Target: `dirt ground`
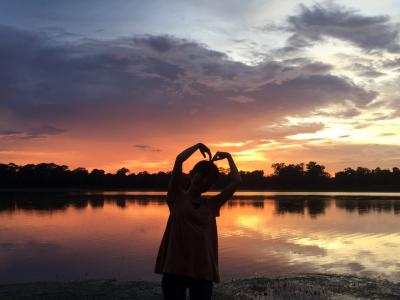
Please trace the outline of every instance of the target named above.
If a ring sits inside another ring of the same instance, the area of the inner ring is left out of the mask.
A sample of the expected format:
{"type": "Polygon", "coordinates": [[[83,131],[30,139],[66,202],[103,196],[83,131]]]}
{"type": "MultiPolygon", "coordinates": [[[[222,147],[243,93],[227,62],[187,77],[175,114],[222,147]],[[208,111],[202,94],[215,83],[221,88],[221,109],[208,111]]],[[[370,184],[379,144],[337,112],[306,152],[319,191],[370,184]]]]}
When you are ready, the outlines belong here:
{"type": "MultiPolygon", "coordinates": [[[[344,299],[348,300],[359,299],[400,299],[400,283],[394,283],[389,281],[345,275],[317,274],[302,274],[294,276],[275,278],[267,278],[263,277],[233,280],[228,282],[223,282],[214,285],[213,299],[238,299],[242,300],[253,299],[272,299],[276,300],[287,299],[303,300],[320,299],[344,299]]],[[[0,299],[55,299],[59,300],[68,299],[138,299],[142,300],[155,299],[162,299],[161,287],[159,282],[104,280],[87,280],[85,281],[53,282],[40,282],[0,285],[0,299]]]]}

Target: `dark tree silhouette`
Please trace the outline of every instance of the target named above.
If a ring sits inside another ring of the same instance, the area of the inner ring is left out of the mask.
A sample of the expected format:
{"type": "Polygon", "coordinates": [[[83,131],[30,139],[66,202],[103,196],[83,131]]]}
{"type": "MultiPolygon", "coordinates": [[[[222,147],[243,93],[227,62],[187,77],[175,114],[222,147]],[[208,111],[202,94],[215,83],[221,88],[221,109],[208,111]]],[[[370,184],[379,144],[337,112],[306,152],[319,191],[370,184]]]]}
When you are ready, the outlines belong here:
{"type": "MultiPolygon", "coordinates": [[[[240,171],[242,182],[239,189],[246,190],[351,190],[400,191],[400,170],[397,166],[391,169],[382,169],[378,167],[374,169],[369,169],[364,167],[346,168],[332,176],[325,171],[325,167],[312,160],[306,164],[302,163],[297,164],[273,163],[273,173],[266,176],[262,170],[246,171],[240,171]]],[[[59,165],[52,163],[46,163],[19,165],[11,163],[8,164],[0,164],[0,188],[79,188],[116,189],[114,188],[145,190],[166,190],[171,174],[170,172],[151,173],[143,171],[136,174],[123,167],[112,174],[99,169],[88,170],[82,167],[71,170],[65,165],[59,165]]],[[[229,181],[228,170],[220,169],[221,175],[213,189],[222,189],[229,181]]],[[[183,174],[181,186],[185,186],[188,182],[188,174],[183,174]]]]}

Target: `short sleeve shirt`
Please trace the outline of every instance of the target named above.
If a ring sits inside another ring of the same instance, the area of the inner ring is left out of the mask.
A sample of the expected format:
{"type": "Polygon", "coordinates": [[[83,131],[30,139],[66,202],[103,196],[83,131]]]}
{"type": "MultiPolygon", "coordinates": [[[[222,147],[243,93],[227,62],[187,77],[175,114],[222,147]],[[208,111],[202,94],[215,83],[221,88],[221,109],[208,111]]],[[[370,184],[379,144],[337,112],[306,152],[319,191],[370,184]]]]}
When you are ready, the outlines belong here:
{"type": "Polygon", "coordinates": [[[186,276],[199,279],[203,279],[216,282],[220,282],[218,263],[218,239],[216,219],[219,215],[219,207],[212,198],[206,197],[202,198],[199,206],[196,208],[192,205],[191,200],[182,193],[175,196],[177,197],[172,197],[172,201],[168,201],[168,206],[170,212],[164,233],[162,238],[157,257],[154,272],[160,274],[165,273],[169,273],[186,276]]]}

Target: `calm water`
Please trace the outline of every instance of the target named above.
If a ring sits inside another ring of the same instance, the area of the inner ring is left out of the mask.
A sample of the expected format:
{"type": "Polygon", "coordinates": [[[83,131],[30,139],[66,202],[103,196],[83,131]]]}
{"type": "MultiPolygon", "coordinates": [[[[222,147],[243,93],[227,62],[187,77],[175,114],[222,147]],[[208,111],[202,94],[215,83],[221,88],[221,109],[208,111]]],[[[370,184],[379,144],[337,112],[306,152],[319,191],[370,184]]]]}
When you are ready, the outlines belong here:
{"type": "MultiPolygon", "coordinates": [[[[299,272],[324,272],[347,273],[384,278],[400,282],[400,193],[303,193],[239,192],[234,199],[224,205],[218,218],[220,272],[222,281],[237,278],[260,275],[276,276],[299,272]]],[[[20,282],[46,280],[65,280],[107,278],[130,280],[160,280],[160,275],[154,274],[153,269],[159,245],[168,217],[168,208],[164,201],[164,193],[155,192],[103,193],[78,194],[54,192],[50,193],[0,193],[0,283],[20,282]]]]}

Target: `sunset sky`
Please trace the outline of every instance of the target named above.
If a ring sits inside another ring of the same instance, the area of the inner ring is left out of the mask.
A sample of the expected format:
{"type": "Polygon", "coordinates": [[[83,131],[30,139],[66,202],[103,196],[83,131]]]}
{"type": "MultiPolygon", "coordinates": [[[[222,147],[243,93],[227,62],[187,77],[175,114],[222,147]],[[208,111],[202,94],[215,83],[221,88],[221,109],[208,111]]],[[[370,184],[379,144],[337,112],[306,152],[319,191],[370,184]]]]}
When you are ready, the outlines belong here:
{"type": "MultiPolygon", "coordinates": [[[[200,141],[215,151],[231,152],[240,170],[263,170],[270,174],[272,162],[297,163],[314,160],[326,166],[330,173],[349,167],[389,168],[400,165],[400,4],[398,0],[308,1],[276,0],[177,1],[77,0],[62,1],[42,0],[30,1],[0,1],[0,162],[20,164],[46,162],[65,164],[71,167],[101,168],[111,172],[125,166],[133,172],[145,170],[150,172],[169,171],[177,154],[184,149],[200,141]]],[[[185,170],[202,157],[198,152],[185,166],[185,170]]],[[[217,162],[220,166],[227,167],[227,163],[217,162]]]]}

